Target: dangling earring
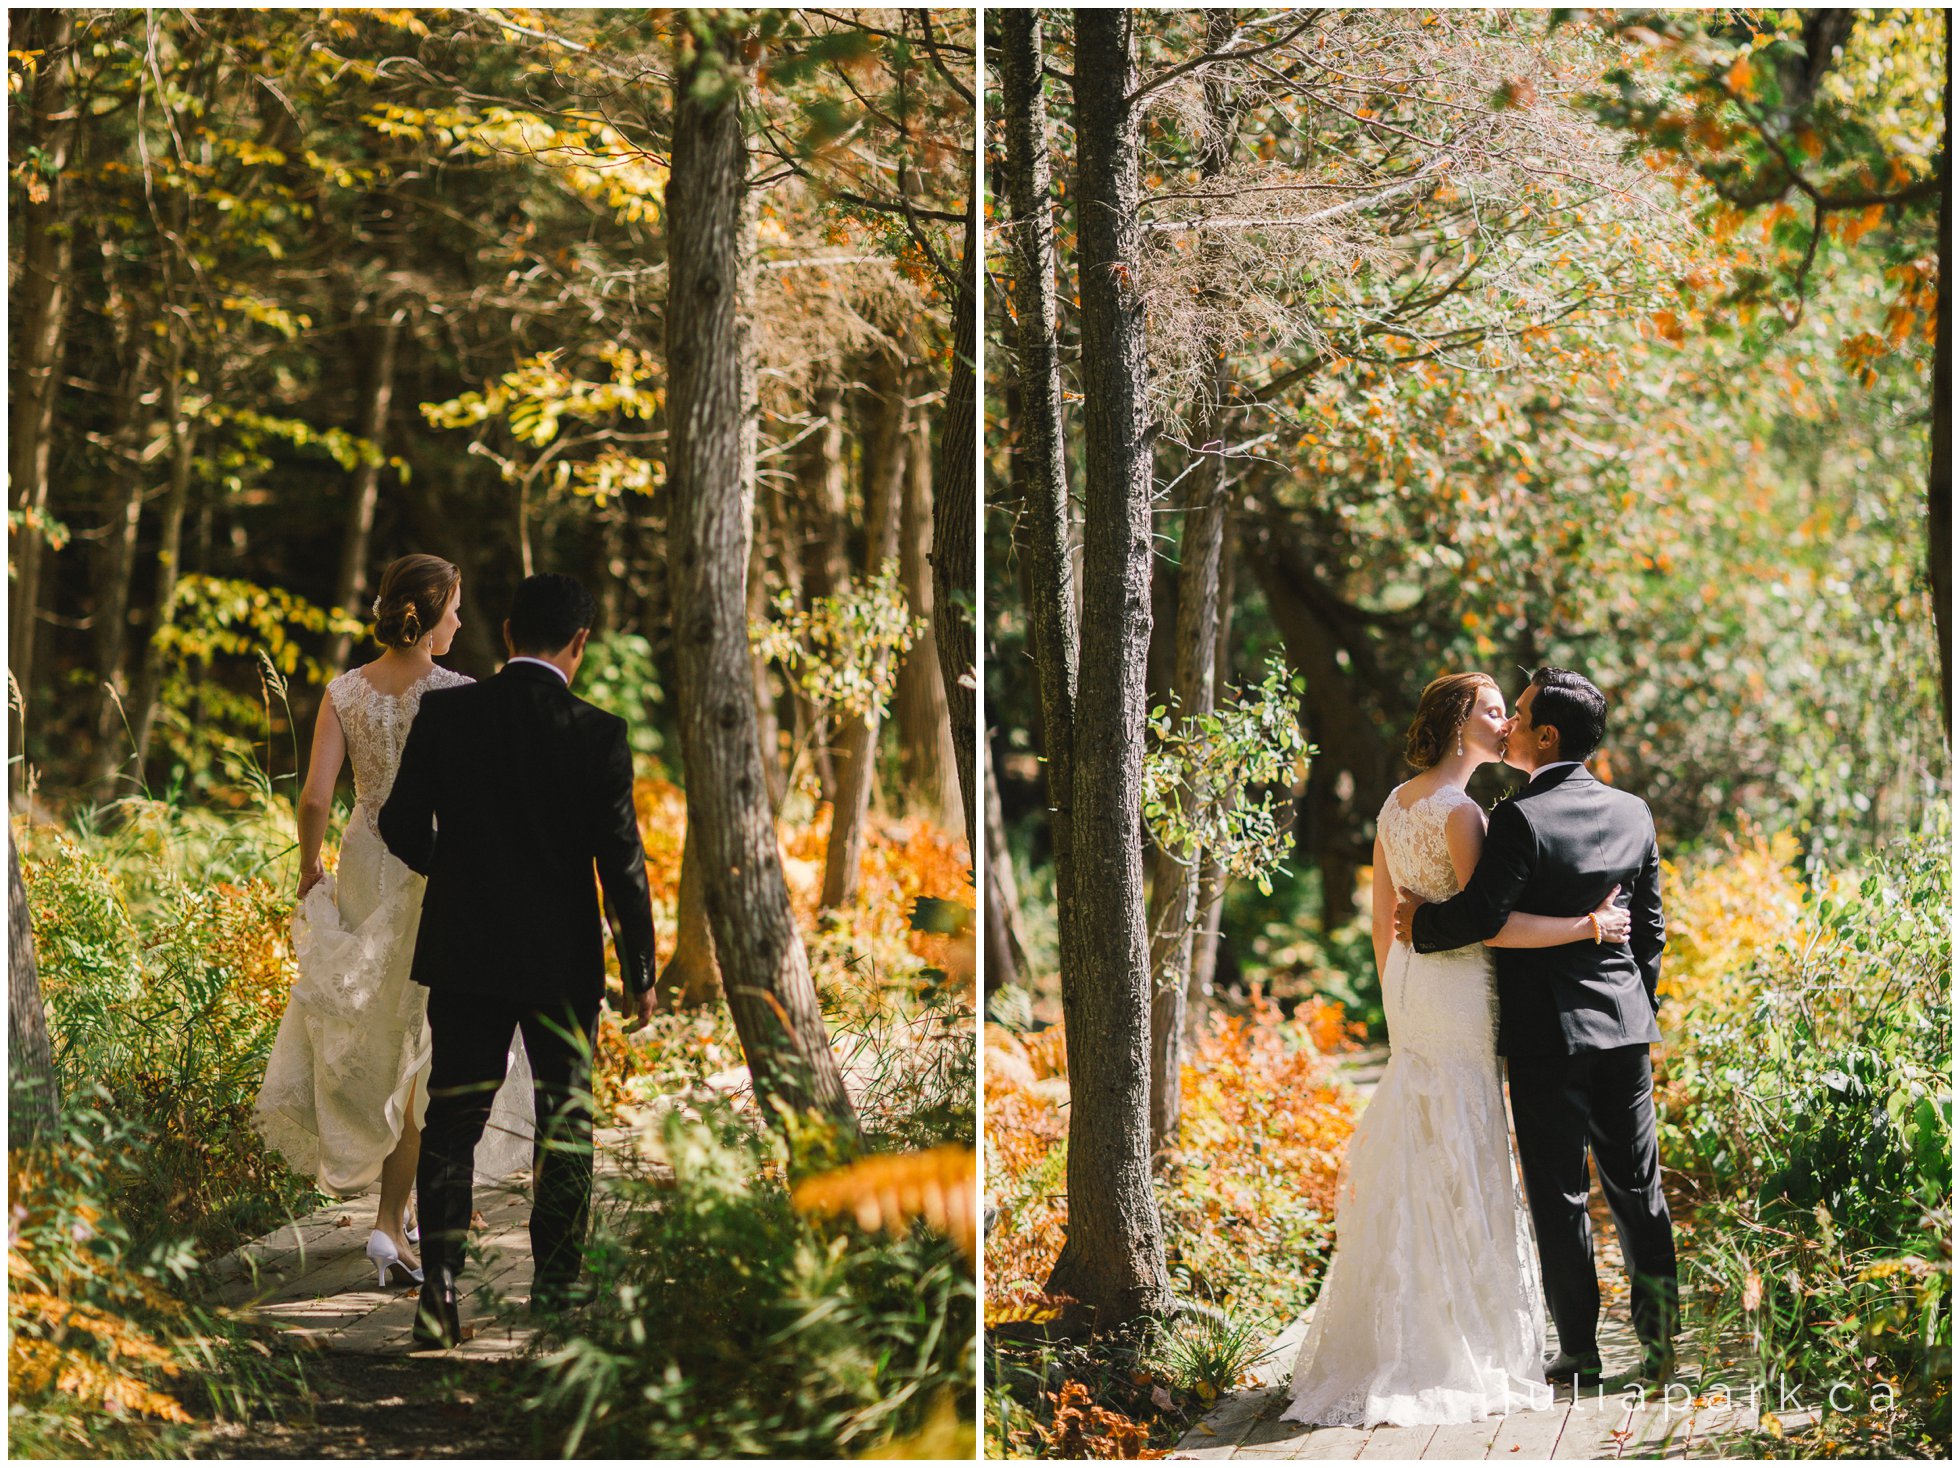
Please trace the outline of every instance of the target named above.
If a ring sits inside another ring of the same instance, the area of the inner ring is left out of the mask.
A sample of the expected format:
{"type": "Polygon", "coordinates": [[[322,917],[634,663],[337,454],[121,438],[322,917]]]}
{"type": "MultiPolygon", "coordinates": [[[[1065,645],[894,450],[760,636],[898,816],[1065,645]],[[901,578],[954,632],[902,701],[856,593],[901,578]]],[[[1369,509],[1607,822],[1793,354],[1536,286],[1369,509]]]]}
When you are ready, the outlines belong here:
{"type": "Polygon", "coordinates": [[[1457,753],[1459,757],[1465,755],[1465,749],[1463,739],[1463,726],[1459,724],[1457,748],[1457,753]]]}

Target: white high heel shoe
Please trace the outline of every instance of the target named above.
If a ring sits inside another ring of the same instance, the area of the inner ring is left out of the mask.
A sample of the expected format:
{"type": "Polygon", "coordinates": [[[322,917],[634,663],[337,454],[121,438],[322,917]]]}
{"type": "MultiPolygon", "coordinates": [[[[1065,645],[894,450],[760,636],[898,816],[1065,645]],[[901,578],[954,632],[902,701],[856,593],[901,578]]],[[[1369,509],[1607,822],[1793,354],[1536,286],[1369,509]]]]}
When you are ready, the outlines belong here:
{"type": "Polygon", "coordinates": [[[391,1275],[398,1271],[403,1278],[402,1282],[418,1284],[423,1283],[423,1269],[408,1266],[402,1259],[398,1249],[391,1237],[379,1230],[373,1230],[366,1246],[367,1258],[376,1265],[378,1273],[378,1288],[385,1289],[389,1287],[391,1275]]]}

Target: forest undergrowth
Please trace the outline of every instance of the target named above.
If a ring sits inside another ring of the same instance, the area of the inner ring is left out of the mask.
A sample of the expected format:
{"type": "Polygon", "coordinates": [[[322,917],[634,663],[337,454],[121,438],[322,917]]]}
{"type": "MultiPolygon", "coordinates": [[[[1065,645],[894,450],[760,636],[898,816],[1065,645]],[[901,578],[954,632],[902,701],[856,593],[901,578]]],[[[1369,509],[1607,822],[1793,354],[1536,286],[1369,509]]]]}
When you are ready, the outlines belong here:
{"type": "MultiPolygon", "coordinates": [[[[603,1010],[594,1087],[601,1125],[631,1128],[653,1157],[628,1165],[619,1206],[595,1226],[589,1258],[597,1298],[493,1386],[535,1453],[550,1455],[841,1454],[970,1446],[975,1324],[969,1255],[974,1089],[970,938],[930,915],[974,906],[962,843],[921,820],[872,819],[858,902],[838,913],[818,912],[829,808],[801,802],[781,824],[784,866],[835,1048],[858,1092],[864,1159],[810,1128],[767,1126],[747,1096],[741,1046],[721,1004],[663,1014],[634,1034],[603,1010]]],[[[251,1130],[251,1107],[291,981],[291,808],[264,789],[233,812],[145,798],[80,812],[62,824],[15,822],[63,1106],[60,1144],[10,1155],[9,1437],[14,1456],[209,1454],[252,1424],[299,1410],[309,1395],[306,1355],[208,1300],[202,1267],[322,1201],[251,1130]]],[[[636,784],[663,961],[672,945],[686,805],[677,786],[653,777],[636,784]]]]}
{"type": "MultiPolygon", "coordinates": [[[[1746,1456],[1944,1457],[1951,1440],[1951,1113],[1950,884],[1944,839],[1925,838],[1805,876],[1794,836],[1746,828],[1663,872],[1669,926],[1656,1080],[1663,1166],[1681,1246],[1685,1330],[1707,1364],[1696,1391],[1771,1408],[1792,1398],[1824,1409],[1816,1427],[1789,1439],[1773,1411],[1736,1451],[1746,1456]]],[[[1254,988],[1249,1005],[1209,1016],[1203,1040],[1184,1070],[1184,1123],[1178,1146],[1159,1174],[1159,1198],[1173,1285],[1214,1310],[1070,1344],[1026,1340],[1059,1311],[1041,1288],[1066,1236],[1067,1081],[1060,1028],[987,1027],[987,1177],[992,1218],[985,1249],[989,1373],[984,1432],[992,1456],[1128,1458],[1159,1456],[1260,1362],[1273,1338],[1314,1301],[1334,1244],[1334,1194],[1356,1107],[1333,1067],[1359,1028],[1326,999],[1276,1006],[1254,988]]],[[[1333,987],[1348,994],[1373,988],[1353,978],[1333,987]]],[[[1338,940],[1315,954],[1354,949],[1338,940]]]]}

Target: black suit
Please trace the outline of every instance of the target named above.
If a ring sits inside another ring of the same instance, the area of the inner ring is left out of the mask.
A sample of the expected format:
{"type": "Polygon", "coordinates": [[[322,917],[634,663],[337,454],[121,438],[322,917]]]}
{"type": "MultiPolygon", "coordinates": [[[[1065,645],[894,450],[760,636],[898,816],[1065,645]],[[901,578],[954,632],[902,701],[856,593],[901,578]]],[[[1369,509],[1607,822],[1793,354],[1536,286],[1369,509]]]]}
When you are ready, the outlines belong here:
{"type": "Polygon", "coordinates": [[[1633,925],[1628,946],[1579,942],[1544,948],[1493,950],[1500,1005],[1498,1052],[1507,1057],[1513,1117],[1550,1306],[1564,1352],[1584,1356],[1596,1351],[1598,1292],[1587,1203],[1589,1147],[1633,1278],[1632,1307],[1636,1330],[1651,1349],[1671,1339],[1677,1291],[1672,1225],[1660,1183],[1649,1046],[1659,1041],[1657,984],[1665,934],[1654,823],[1644,801],[1598,782],[1581,764],[1548,771],[1492,812],[1481,858],[1464,891],[1444,902],[1419,906],[1411,922],[1414,949],[1425,953],[1463,948],[1495,936],[1514,910],[1552,916],[1583,916],[1617,884],[1629,900],[1633,925]]]}
{"type": "Polygon", "coordinates": [[[399,860],[428,877],[411,976],[430,990],[429,1016],[434,1054],[418,1175],[426,1299],[452,1300],[471,1215],[474,1152],[505,1074],[511,1033],[521,1030],[533,1073],[541,1146],[531,1227],[537,1294],[567,1289],[577,1277],[588,1215],[592,1168],[591,1053],[604,981],[604,935],[594,870],[617,922],[615,942],[627,991],[643,993],[654,983],[651,905],[632,794],[632,769],[625,722],[578,699],[550,667],[514,661],[492,680],[425,694],[403,752],[392,793],[377,817],[382,837],[399,860]]]}

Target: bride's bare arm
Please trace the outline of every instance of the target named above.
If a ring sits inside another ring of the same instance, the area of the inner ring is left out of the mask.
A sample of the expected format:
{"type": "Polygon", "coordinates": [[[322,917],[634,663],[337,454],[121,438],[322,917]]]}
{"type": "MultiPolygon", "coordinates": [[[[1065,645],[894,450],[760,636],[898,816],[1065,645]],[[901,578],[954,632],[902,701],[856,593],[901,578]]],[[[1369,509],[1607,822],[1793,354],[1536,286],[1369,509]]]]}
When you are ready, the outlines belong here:
{"type": "Polygon", "coordinates": [[[1396,889],[1389,870],[1381,840],[1378,835],[1373,845],[1372,862],[1372,888],[1371,933],[1378,978],[1385,974],[1386,957],[1394,937],[1393,921],[1397,900],[1396,889]]]}
{"type": "Polygon", "coordinates": [[[300,867],[298,896],[302,898],[322,879],[321,850],[330,814],[334,789],[346,751],[344,734],[330,695],[323,697],[317,717],[307,776],[297,808],[300,867]]]}
{"type": "MultiPolygon", "coordinates": [[[[1629,913],[1613,903],[1620,889],[1616,886],[1592,915],[1565,918],[1513,911],[1499,932],[1485,941],[1485,947],[1542,948],[1582,941],[1591,943],[1597,940],[1592,920],[1597,919],[1605,942],[1625,943],[1631,925],[1629,913]]],[[[1460,884],[1467,884],[1481,854],[1486,824],[1482,811],[1470,804],[1457,804],[1446,821],[1446,835],[1453,865],[1460,884]]]]}

